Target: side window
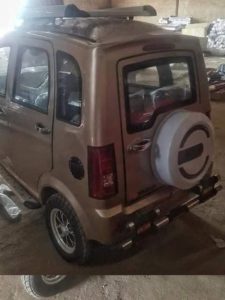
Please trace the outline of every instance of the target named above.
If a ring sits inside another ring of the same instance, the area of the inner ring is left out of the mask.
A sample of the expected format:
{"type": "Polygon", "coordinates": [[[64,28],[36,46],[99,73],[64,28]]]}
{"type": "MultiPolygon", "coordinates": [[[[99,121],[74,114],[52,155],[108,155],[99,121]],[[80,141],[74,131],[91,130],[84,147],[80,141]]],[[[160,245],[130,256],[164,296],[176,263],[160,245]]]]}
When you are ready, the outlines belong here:
{"type": "Polygon", "coordinates": [[[81,75],[80,68],[74,57],[66,53],[59,51],[57,54],[57,83],[58,87],[57,100],[57,118],[73,125],[78,126],[81,124],[81,115],[82,93],[82,80],[81,75]]]}
{"type": "Polygon", "coordinates": [[[4,47],[0,48],[0,95],[5,95],[6,91],[7,78],[8,72],[9,59],[10,53],[10,47],[4,47]]]}
{"type": "Polygon", "coordinates": [[[19,56],[19,63],[16,78],[15,88],[14,95],[14,101],[20,104],[40,111],[46,113],[48,112],[49,88],[49,62],[48,55],[46,51],[38,48],[25,48],[19,56]]]}

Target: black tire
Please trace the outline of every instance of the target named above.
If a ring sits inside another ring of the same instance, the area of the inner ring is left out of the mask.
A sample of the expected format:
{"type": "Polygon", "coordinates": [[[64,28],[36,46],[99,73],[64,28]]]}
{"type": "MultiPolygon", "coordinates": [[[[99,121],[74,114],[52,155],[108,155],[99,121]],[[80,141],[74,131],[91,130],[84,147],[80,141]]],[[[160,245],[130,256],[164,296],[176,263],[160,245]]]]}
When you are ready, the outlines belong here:
{"type": "Polygon", "coordinates": [[[31,296],[35,298],[45,297],[49,297],[58,294],[61,290],[62,292],[64,284],[65,278],[65,276],[61,276],[61,278],[59,278],[59,282],[58,282],[54,284],[48,284],[43,280],[43,276],[35,275],[23,275],[25,276],[21,276],[22,283],[26,292],[31,296]]]}
{"type": "Polygon", "coordinates": [[[59,194],[53,194],[48,200],[46,204],[46,222],[49,233],[52,241],[56,248],[59,253],[65,260],[70,262],[75,261],[79,264],[85,264],[89,261],[91,252],[91,247],[90,243],[87,239],[80,223],[73,208],[70,204],[64,197],[59,194]],[[62,247],[59,242],[58,242],[51,224],[51,214],[54,209],[58,209],[62,211],[65,216],[68,220],[70,225],[70,230],[74,233],[75,237],[75,250],[71,253],[66,252],[62,247]]]}

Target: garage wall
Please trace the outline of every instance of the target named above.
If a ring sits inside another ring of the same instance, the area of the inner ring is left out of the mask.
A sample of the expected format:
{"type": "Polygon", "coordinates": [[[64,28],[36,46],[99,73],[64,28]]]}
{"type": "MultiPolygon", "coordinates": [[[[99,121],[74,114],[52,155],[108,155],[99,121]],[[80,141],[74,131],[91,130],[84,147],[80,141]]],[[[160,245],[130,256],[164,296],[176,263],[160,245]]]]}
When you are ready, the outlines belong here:
{"type": "Polygon", "coordinates": [[[51,5],[66,4],[70,4],[72,3],[78,6],[79,8],[84,9],[88,9],[103,8],[110,7],[110,0],[63,0],[27,0],[27,2],[29,6],[42,5],[51,5]]]}
{"type": "MultiPolygon", "coordinates": [[[[179,16],[192,16],[196,20],[200,22],[209,22],[216,19],[221,17],[225,18],[225,0],[179,0],[179,16]]],[[[143,5],[147,5],[145,4],[151,5],[156,8],[159,17],[164,16],[176,15],[176,4],[177,0],[111,0],[113,6],[120,6],[139,5],[137,4],[143,5]]]]}
{"type": "MultiPolygon", "coordinates": [[[[179,16],[192,16],[196,21],[203,22],[211,21],[221,17],[225,18],[225,0],[161,0],[64,0],[65,4],[73,3],[82,9],[89,9],[104,8],[112,6],[115,7],[125,6],[146,5],[151,5],[156,8],[158,13],[158,17],[165,16],[176,15],[176,5],[179,1],[179,16]]],[[[29,5],[42,4],[62,4],[63,0],[28,0],[29,5]]]]}
{"type": "Polygon", "coordinates": [[[152,5],[157,11],[159,16],[172,15],[176,14],[176,0],[64,0],[64,3],[67,4],[73,3],[79,7],[79,8],[88,9],[101,8],[112,7],[110,6],[116,7],[129,6],[146,5],[152,5]]]}
{"type": "MultiPolygon", "coordinates": [[[[152,5],[157,11],[159,17],[164,16],[166,16],[175,15],[176,11],[176,0],[111,0],[112,7],[113,6],[117,7],[124,6],[128,6],[147,5],[152,5]]],[[[180,0],[182,1],[184,0],[180,0]]]]}
{"type": "Polygon", "coordinates": [[[63,4],[63,0],[27,0],[27,2],[29,6],[42,5],[54,5],[63,4]]]}
{"type": "Polygon", "coordinates": [[[155,23],[157,24],[160,17],[167,16],[175,15],[176,13],[176,0],[111,0],[111,5],[114,7],[132,6],[143,5],[151,5],[156,9],[157,13],[157,17],[141,17],[137,18],[138,20],[146,22],[155,23]]]}
{"type": "Polygon", "coordinates": [[[205,22],[212,21],[218,18],[225,18],[225,1],[223,0],[180,0],[179,11],[179,15],[183,16],[185,15],[189,15],[201,22],[205,22]]]}

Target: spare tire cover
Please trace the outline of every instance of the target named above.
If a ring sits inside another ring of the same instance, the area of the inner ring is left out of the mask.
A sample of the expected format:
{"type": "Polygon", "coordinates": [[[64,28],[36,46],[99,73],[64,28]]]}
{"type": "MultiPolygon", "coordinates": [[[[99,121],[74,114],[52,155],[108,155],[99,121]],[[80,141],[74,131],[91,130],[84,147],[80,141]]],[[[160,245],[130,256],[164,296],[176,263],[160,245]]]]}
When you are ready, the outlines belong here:
{"type": "Polygon", "coordinates": [[[151,157],[152,164],[155,175],[162,183],[176,187],[183,190],[188,189],[198,184],[203,177],[204,177],[211,166],[213,161],[214,145],[214,132],[212,124],[208,117],[202,113],[179,110],[169,115],[160,125],[153,139],[151,157]]]}

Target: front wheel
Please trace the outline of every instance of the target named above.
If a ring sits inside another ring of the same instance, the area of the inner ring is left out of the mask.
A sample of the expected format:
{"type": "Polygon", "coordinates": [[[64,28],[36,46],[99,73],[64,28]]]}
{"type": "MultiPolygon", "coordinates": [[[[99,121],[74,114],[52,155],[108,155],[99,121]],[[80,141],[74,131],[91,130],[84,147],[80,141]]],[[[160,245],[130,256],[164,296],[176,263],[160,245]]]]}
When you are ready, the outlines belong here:
{"type": "Polygon", "coordinates": [[[25,276],[21,276],[21,278],[25,291],[31,296],[35,298],[46,297],[47,297],[55,295],[62,290],[66,276],[62,275],[53,275],[55,276],[49,275],[23,275],[25,276]]]}
{"type": "Polygon", "coordinates": [[[86,238],[85,234],[79,221],[75,213],[73,208],[67,200],[59,194],[53,194],[48,200],[46,204],[46,221],[49,233],[52,240],[56,248],[60,254],[65,260],[70,261],[75,261],[81,264],[85,264],[89,260],[91,251],[90,246],[90,242],[86,238]]]}

